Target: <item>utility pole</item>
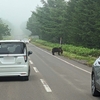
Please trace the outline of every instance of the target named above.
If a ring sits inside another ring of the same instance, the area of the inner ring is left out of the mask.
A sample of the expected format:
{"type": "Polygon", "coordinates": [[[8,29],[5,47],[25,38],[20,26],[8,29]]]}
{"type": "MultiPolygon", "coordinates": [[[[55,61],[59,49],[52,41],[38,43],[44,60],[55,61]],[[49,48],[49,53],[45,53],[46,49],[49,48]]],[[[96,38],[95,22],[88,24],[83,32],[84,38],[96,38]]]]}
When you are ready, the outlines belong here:
{"type": "Polygon", "coordinates": [[[60,46],[62,43],[62,37],[60,37],[60,46]]]}

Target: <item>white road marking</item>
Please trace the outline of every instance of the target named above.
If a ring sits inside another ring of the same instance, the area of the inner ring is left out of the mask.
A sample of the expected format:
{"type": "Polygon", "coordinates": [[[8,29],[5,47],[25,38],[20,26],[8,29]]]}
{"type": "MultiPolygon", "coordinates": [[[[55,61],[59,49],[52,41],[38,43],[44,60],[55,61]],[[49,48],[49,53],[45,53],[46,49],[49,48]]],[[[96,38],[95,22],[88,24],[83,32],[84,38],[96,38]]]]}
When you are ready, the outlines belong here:
{"type": "Polygon", "coordinates": [[[28,61],[32,64],[34,63],[30,60],[28,61]]]}
{"type": "Polygon", "coordinates": [[[39,72],[37,68],[35,67],[33,67],[34,70],[37,74],[39,72]]]}
{"type": "Polygon", "coordinates": [[[52,91],[45,81],[42,79],[40,79],[40,80],[44,87],[47,92],[52,92],[52,91]]]}
{"type": "Polygon", "coordinates": [[[79,67],[68,62],[62,59],[55,56],[54,56],[46,51],[45,51],[42,49],[38,47],[37,48],[41,50],[42,50],[42,51],[47,53],[47,54],[51,55],[56,58],[72,66],[73,67],[85,72],[89,74],[90,74],[92,73],[88,71],[79,67]]]}
{"type": "Polygon", "coordinates": [[[68,62],[64,60],[57,57],[56,58],[58,59],[74,67],[75,68],[79,69],[87,73],[91,74],[92,73],[88,71],[79,67],[68,62]]]}

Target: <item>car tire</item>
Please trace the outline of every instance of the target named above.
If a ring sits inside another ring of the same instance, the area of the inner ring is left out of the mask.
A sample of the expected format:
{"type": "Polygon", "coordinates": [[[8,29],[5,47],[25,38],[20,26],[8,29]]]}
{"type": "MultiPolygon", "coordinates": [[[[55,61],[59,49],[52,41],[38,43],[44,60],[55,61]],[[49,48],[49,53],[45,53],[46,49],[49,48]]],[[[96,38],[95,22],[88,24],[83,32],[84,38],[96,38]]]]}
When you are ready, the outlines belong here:
{"type": "Polygon", "coordinates": [[[93,96],[99,96],[100,94],[100,92],[97,91],[95,83],[95,78],[94,73],[91,78],[91,91],[93,96]]]}
{"type": "Polygon", "coordinates": [[[29,67],[28,76],[23,76],[23,81],[28,81],[29,80],[30,72],[30,65],[29,67]]]}
{"type": "Polygon", "coordinates": [[[25,76],[24,79],[24,81],[28,81],[29,80],[29,76],[25,76]]]}

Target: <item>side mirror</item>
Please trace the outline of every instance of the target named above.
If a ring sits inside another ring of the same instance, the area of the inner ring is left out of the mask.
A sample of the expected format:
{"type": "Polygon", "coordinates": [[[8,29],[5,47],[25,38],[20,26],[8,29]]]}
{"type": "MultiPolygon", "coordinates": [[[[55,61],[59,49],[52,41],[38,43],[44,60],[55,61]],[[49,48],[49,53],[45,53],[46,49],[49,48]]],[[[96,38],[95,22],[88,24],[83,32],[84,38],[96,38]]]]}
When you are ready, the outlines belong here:
{"type": "Polygon", "coordinates": [[[28,57],[31,53],[32,55],[32,51],[28,51],[28,57]]]}
{"type": "Polygon", "coordinates": [[[100,64],[100,61],[98,61],[98,64],[100,64]]]}

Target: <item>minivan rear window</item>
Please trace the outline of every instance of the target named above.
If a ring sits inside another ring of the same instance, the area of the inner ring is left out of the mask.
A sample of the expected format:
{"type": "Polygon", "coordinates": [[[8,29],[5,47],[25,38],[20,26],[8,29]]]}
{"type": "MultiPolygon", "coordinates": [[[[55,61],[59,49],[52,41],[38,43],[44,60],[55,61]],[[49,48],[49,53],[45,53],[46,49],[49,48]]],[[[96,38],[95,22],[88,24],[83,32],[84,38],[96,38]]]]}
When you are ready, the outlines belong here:
{"type": "Polygon", "coordinates": [[[24,49],[26,46],[24,43],[20,42],[1,42],[0,45],[0,54],[23,54],[24,53],[24,49]]]}

